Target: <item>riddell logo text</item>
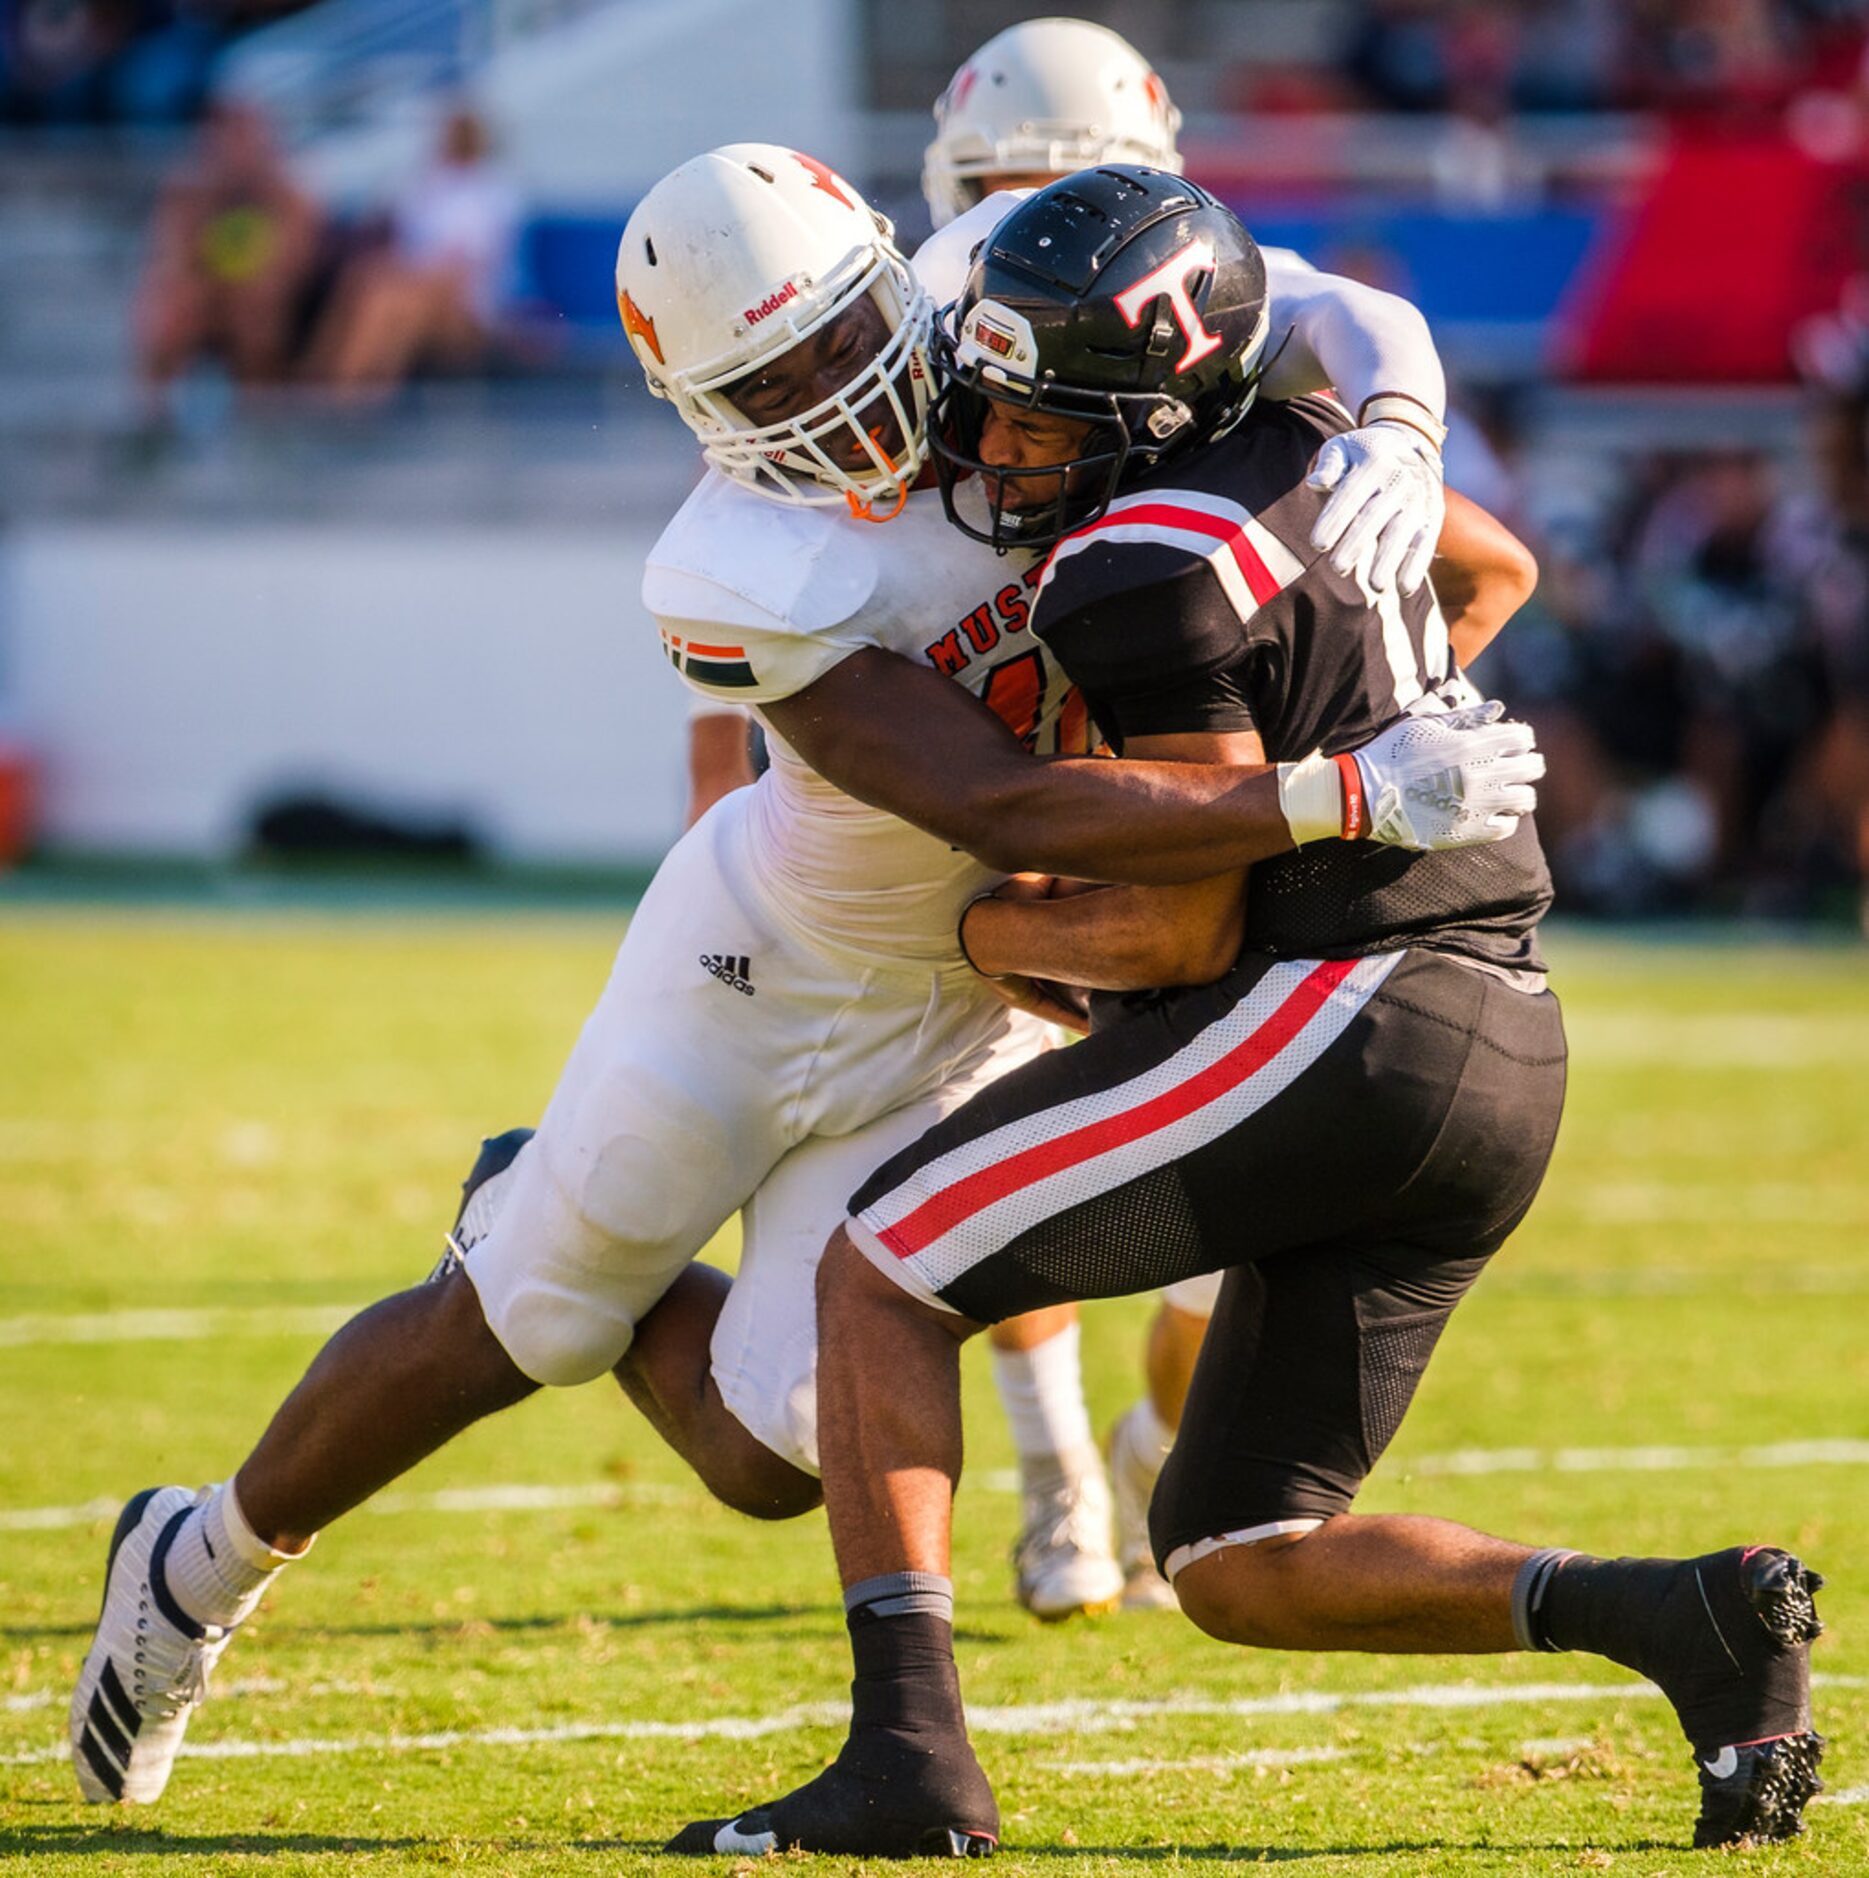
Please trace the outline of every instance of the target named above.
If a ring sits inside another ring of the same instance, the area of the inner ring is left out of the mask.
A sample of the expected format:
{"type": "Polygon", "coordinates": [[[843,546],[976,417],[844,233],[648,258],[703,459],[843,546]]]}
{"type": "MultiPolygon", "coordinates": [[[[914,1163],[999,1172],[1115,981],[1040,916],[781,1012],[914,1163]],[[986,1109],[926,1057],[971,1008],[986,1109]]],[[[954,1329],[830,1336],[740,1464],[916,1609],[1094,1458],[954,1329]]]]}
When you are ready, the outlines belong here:
{"type": "Polygon", "coordinates": [[[797,297],[798,289],[795,282],[788,281],[780,288],[768,296],[756,306],[744,310],[743,318],[748,325],[756,324],[769,317],[783,306],[797,297]]]}

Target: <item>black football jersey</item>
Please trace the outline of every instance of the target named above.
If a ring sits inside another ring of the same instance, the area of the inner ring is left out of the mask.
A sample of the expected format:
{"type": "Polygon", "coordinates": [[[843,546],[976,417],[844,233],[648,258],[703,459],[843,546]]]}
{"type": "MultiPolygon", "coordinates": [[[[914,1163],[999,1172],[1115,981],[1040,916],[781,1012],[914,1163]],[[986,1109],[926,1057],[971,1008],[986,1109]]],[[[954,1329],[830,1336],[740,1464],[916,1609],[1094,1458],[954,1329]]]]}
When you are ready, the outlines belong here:
{"type": "MultiPolygon", "coordinates": [[[[1256,728],[1272,762],[1350,752],[1451,675],[1447,627],[1430,589],[1376,597],[1334,572],[1309,539],[1326,496],[1303,481],[1320,443],[1350,426],[1335,401],[1321,397],[1260,405],[1231,436],[1202,448],[1116,500],[1102,517],[1057,544],[1034,595],[1033,628],[1083,694],[1097,723],[1118,753],[1129,737],[1256,728]]],[[[1530,817],[1504,843],[1428,855],[1368,842],[1323,841],[1255,865],[1247,896],[1247,948],[1285,956],[1348,957],[1412,945],[1459,954],[1510,968],[1543,970],[1533,930],[1551,901],[1551,878],[1530,817]]]]}

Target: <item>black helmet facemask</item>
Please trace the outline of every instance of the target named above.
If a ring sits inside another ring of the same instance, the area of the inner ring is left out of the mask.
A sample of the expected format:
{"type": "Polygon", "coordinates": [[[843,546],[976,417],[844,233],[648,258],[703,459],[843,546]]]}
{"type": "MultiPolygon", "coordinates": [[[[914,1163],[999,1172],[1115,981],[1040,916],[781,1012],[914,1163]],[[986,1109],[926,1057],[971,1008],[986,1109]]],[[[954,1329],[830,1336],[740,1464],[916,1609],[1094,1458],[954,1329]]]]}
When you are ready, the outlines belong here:
{"type": "Polygon", "coordinates": [[[1053,392],[1036,383],[1021,392],[982,377],[978,368],[959,365],[952,340],[942,333],[936,343],[937,395],[929,411],[929,445],[949,521],[964,533],[1004,552],[1016,547],[1045,548],[1105,511],[1121,486],[1132,459],[1130,427],[1115,395],[1053,392]],[[1090,428],[1076,454],[1063,463],[1026,468],[989,464],[981,457],[980,444],[989,408],[994,401],[1086,422],[1090,428]],[[979,494],[973,500],[958,493],[969,486],[979,494]]]}
{"type": "Polygon", "coordinates": [[[1051,185],[1011,212],[982,246],[961,299],[938,320],[934,351],[938,392],[928,420],[930,446],[949,519],[965,533],[1000,549],[1048,546],[1103,514],[1120,490],[1186,447],[1226,434],[1248,411],[1266,366],[1267,311],[1263,263],[1251,238],[1223,206],[1184,179],[1149,170],[1107,165],[1051,185]],[[982,461],[979,446],[989,399],[1091,426],[1076,453],[1062,464],[1006,469],[982,461]]]}

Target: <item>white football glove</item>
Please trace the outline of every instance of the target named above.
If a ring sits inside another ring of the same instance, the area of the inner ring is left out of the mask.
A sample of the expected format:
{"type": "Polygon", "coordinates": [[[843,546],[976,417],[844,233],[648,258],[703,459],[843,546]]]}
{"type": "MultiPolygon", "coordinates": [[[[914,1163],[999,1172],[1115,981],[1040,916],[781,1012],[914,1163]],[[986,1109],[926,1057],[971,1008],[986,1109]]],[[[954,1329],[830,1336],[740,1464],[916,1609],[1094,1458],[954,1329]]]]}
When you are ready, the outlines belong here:
{"type": "Polygon", "coordinates": [[[1371,592],[1380,593],[1395,585],[1404,594],[1413,593],[1424,582],[1438,542],[1446,508],[1441,454],[1427,436],[1404,422],[1382,420],[1327,440],[1319,450],[1306,480],[1310,488],[1332,491],[1313,528],[1311,546],[1328,554],[1329,564],[1341,578],[1361,578],[1371,592]]]}
{"type": "Polygon", "coordinates": [[[1281,801],[1296,844],[1334,836],[1368,839],[1413,850],[1438,850],[1493,843],[1507,838],[1536,806],[1535,782],[1546,772],[1530,726],[1505,719],[1505,706],[1495,700],[1453,711],[1431,712],[1405,716],[1349,757],[1327,758],[1315,753],[1298,764],[1279,764],[1281,801]],[[1353,765],[1356,777],[1345,775],[1345,764],[1353,765]],[[1352,799],[1359,780],[1362,800],[1352,799]]]}

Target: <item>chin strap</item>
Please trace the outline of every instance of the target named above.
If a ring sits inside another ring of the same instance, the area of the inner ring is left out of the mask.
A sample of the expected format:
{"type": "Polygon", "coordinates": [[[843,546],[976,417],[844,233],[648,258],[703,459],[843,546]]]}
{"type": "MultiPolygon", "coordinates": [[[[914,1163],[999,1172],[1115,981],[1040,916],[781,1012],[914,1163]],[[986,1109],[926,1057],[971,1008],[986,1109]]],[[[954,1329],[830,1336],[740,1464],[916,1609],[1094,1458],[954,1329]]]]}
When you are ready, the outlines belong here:
{"type": "Polygon", "coordinates": [[[902,480],[900,471],[894,459],[882,445],[881,436],[884,426],[879,424],[867,433],[870,443],[896,477],[896,500],[887,513],[878,513],[873,500],[863,499],[854,489],[845,491],[846,502],[853,519],[879,525],[885,524],[897,518],[904,510],[910,486],[902,480]]]}
{"type": "Polygon", "coordinates": [[[872,501],[861,498],[855,490],[845,491],[845,498],[850,514],[859,521],[880,525],[893,521],[904,511],[909,491],[906,485],[898,483],[895,502],[886,512],[878,513],[872,501]]]}

